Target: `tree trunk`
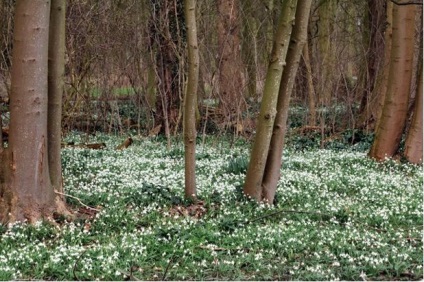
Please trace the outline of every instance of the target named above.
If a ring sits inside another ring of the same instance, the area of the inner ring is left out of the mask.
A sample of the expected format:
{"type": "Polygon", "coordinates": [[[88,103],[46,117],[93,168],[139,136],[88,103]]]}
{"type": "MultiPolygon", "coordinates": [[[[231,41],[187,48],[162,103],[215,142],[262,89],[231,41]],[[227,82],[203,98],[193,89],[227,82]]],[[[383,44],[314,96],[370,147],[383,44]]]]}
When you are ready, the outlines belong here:
{"type": "MultiPolygon", "coordinates": [[[[2,129],[3,125],[2,116],[1,107],[0,109],[0,161],[1,159],[1,153],[3,152],[4,148],[3,135],[3,131],[2,129]]],[[[0,107],[2,102],[0,99],[0,107]]]]}
{"type": "Polygon", "coordinates": [[[62,109],[62,98],[64,87],[65,48],[65,24],[66,0],[51,0],[49,39],[48,81],[48,157],[49,161],[50,177],[53,186],[58,192],[63,192],[62,181],[61,150],[61,131],[62,109]]]}
{"type": "MultiPolygon", "coordinates": [[[[366,129],[371,129],[377,114],[378,99],[376,104],[371,102],[379,96],[379,92],[374,90],[378,85],[378,72],[384,72],[384,55],[385,45],[384,34],[386,30],[386,37],[391,36],[391,29],[390,25],[391,21],[391,14],[388,18],[386,14],[388,10],[387,6],[390,1],[380,0],[368,0],[368,23],[369,35],[367,39],[367,46],[366,59],[367,63],[365,71],[364,89],[362,95],[361,103],[359,111],[361,113],[359,124],[366,129]]],[[[391,50],[387,48],[389,52],[391,50]]]]}
{"type": "Polygon", "coordinates": [[[318,29],[318,47],[319,53],[320,75],[319,93],[321,102],[321,106],[325,106],[326,107],[330,106],[332,91],[332,86],[334,82],[333,78],[334,66],[334,55],[332,51],[331,36],[333,31],[331,19],[335,15],[334,10],[334,5],[333,1],[322,1],[318,9],[319,16],[318,29]]]}
{"type": "Polygon", "coordinates": [[[280,177],[280,173],[285,136],[287,125],[287,120],[289,108],[290,98],[303,49],[307,40],[307,30],[312,0],[299,0],[296,11],[294,28],[290,41],[289,49],[287,55],[286,65],[283,72],[278,97],[276,118],[274,124],[270,146],[263,179],[262,184],[262,200],[269,203],[273,203],[277,187],[278,181],[280,177]]]}
{"type": "Polygon", "coordinates": [[[313,126],[317,125],[316,124],[316,96],[313,79],[310,58],[308,42],[307,41],[305,45],[304,43],[303,54],[303,59],[305,64],[306,70],[307,79],[308,101],[308,125],[313,126]]]}
{"type": "Polygon", "coordinates": [[[265,0],[264,3],[265,7],[266,5],[267,15],[268,13],[267,18],[268,20],[266,24],[266,52],[265,56],[266,60],[269,60],[269,57],[272,51],[274,39],[274,34],[275,26],[277,15],[278,14],[275,8],[275,0],[265,0]]]}
{"type": "MultiPolygon", "coordinates": [[[[377,78],[377,84],[374,89],[375,94],[373,96],[375,97],[373,101],[371,101],[371,107],[370,111],[372,116],[374,115],[375,124],[374,129],[378,129],[382,113],[388,85],[389,85],[389,76],[391,56],[392,43],[393,23],[393,8],[394,4],[390,1],[387,1],[386,14],[386,27],[384,35],[384,61],[377,78]]],[[[371,120],[373,118],[371,115],[371,120]]]]}
{"type": "Polygon", "coordinates": [[[409,129],[405,144],[405,150],[404,155],[409,162],[416,164],[423,163],[423,81],[422,62],[421,64],[419,74],[418,86],[416,95],[413,115],[410,128],[409,129]]]}
{"type": "Polygon", "coordinates": [[[184,0],[185,12],[185,17],[187,33],[188,63],[188,79],[184,102],[184,132],[185,154],[185,197],[195,199],[196,197],[195,157],[196,141],[196,117],[197,97],[196,99],[199,76],[199,55],[197,39],[196,14],[196,0],[184,0]]]}
{"type": "Polygon", "coordinates": [[[270,144],[276,113],[276,107],[279,88],[284,67],[292,29],[297,0],[289,0],[284,2],[275,38],[268,69],[264,87],[264,91],[259,115],[257,125],[257,130],[245,181],[244,189],[244,193],[259,202],[262,196],[262,188],[261,186],[270,144]]]}
{"type": "Polygon", "coordinates": [[[51,216],[54,211],[65,211],[64,204],[54,191],[49,176],[47,123],[48,97],[47,79],[48,63],[48,46],[50,1],[42,0],[18,0],[16,6],[14,34],[12,81],[10,104],[10,112],[11,116],[9,145],[7,154],[10,158],[9,165],[3,175],[10,176],[6,181],[0,194],[0,222],[10,222],[26,220],[32,222],[41,218],[51,216]]]}
{"type": "Polygon", "coordinates": [[[240,49],[240,28],[239,7],[240,5],[238,0],[217,0],[218,12],[218,61],[219,77],[220,109],[229,123],[235,122],[237,112],[239,113],[243,97],[243,68],[244,70],[240,49]]]}
{"type": "Polygon", "coordinates": [[[408,106],[412,73],[412,65],[414,49],[414,32],[416,8],[414,5],[395,5],[393,8],[393,25],[392,44],[390,58],[390,64],[387,91],[382,114],[372,147],[369,153],[369,156],[379,161],[383,160],[387,157],[391,157],[397,152],[407,116],[408,106]]]}

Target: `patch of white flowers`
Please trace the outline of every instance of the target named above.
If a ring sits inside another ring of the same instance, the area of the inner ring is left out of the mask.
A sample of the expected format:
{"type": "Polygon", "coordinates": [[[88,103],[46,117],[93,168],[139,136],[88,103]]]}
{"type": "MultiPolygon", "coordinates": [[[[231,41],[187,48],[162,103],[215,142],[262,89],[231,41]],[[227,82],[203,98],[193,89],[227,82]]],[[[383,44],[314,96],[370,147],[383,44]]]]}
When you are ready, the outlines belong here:
{"type": "MultiPolygon", "coordinates": [[[[197,148],[199,157],[196,164],[198,195],[205,200],[207,212],[201,219],[185,217],[171,210],[183,198],[184,184],[183,146],[179,143],[168,150],[164,144],[147,139],[123,151],[68,148],[63,150],[65,191],[88,205],[102,209],[93,219],[65,223],[57,227],[42,223],[30,227],[25,224],[13,224],[0,233],[0,280],[23,279],[56,279],[124,280],[133,266],[135,277],[144,280],[162,278],[166,268],[172,279],[209,279],[213,278],[279,280],[354,280],[380,278],[379,274],[398,275],[396,268],[422,277],[422,252],[423,176],[421,167],[391,162],[380,164],[369,160],[364,152],[317,150],[301,152],[285,151],[277,193],[278,203],[274,206],[263,205],[255,206],[238,198],[237,194],[246,176],[227,171],[228,163],[237,156],[247,156],[249,148],[245,146],[233,147],[221,143],[197,148]],[[280,210],[281,213],[248,223],[248,221],[280,210]]],[[[120,140],[105,140],[109,148],[114,148],[120,140]]]]}

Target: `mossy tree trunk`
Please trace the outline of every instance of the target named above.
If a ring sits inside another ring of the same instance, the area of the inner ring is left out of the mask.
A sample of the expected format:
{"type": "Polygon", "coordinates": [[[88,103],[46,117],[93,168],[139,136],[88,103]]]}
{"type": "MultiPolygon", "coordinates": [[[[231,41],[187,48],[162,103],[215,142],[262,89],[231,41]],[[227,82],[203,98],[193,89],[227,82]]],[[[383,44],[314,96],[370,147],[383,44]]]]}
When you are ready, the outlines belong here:
{"type": "Polygon", "coordinates": [[[393,10],[393,29],[389,71],[387,90],[382,113],[376,132],[375,137],[369,156],[379,161],[381,161],[388,157],[394,156],[398,149],[407,116],[413,65],[414,45],[414,33],[416,9],[415,5],[394,5],[393,10]]]}
{"type": "Polygon", "coordinates": [[[16,5],[14,35],[14,43],[12,65],[12,81],[10,103],[10,131],[9,146],[6,153],[8,160],[2,172],[4,178],[0,193],[0,221],[4,223],[27,220],[31,222],[44,218],[52,216],[53,212],[64,212],[66,209],[62,200],[55,194],[49,175],[47,118],[48,104],[48,88],[47,84],[48,64],[48,49],[50,1],[42,0],[17,0],[16,5]]]}
{"type": "Polygon", "coordinates": [[[197,39],[196,14],[196,0],[184,0],[185,16],[187,32],[188,64],[188,79],[184,102],[184,128],[185,160],[185,197],[195,199],[196,197],[195,157],[196,141],[196,119],[197,97],[197,93],[199,77],[199,51],[197,39]]]}
{"type": "Polygon", "coordinates": [[[287,125],[287,121],[289,108],[290,98],[303,49],[307,41],[307,30],[312,0],[298,0],[298,3],[295,16],[295,24],[293,28],[293,32],[290,39],[290,43],[285,66],[283,73],[279,90],[277,106],[277,114],[275,120],[264,174],[262,184],[262,199],[264,202],[273,203],[280,174],[285,136],[287,125]]]}
{"type": "Polygon", "coordinates": [[[262,181],[265,169],[275,119],[279,88],[284,67],[286,63],[286,56],[292,30],[297,0],[284,1],[276,34],[266,77],[260,111],[258,118],[256,134],[252,150],[244,186],[244,193],[257,201],[261,201],[262,195],[262,181]]]}

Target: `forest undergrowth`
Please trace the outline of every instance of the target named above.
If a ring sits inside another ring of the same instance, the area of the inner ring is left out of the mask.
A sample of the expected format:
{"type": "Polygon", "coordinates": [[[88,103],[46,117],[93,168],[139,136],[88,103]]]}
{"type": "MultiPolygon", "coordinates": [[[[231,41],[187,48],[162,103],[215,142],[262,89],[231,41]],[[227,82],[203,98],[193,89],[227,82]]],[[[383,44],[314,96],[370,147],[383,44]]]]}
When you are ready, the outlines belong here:
{"type": "MultiPolygon", "coordinates": [[[[195,203],[184,200],[184,154],[182,142],[174,141],[170,150],[163,140],[151,138],[135,139],[133,145],[125,150],[114,150],[123,138],[104,135],[98,135],[91,140],[106,143],[106,149],[96,150],[77,148],[64,148],[62,152],[64,182],[66,198],[75,216],[73,220],[57,215],[54,224],[43,222],[32,225],[21,223],[0,226],[0,280],[27,279],[58,280],[419,280],[423,278],[423,167],[390,160],[380,164],[366,157],[367,145],[359,143],[352,146],[330,146],[326,149],[320,149],[302,139],[292,139],[285,150],[275,206],[254,204],[243,196],[242,188],[248,161],[250,144],[241,139],[235,142],[208,137],[206,144],[197,146],[197,188],[200,201],[195,203]]],[[[84,136],[74,133],[65,137],[67,141],[81,142],[84,136]]]]}

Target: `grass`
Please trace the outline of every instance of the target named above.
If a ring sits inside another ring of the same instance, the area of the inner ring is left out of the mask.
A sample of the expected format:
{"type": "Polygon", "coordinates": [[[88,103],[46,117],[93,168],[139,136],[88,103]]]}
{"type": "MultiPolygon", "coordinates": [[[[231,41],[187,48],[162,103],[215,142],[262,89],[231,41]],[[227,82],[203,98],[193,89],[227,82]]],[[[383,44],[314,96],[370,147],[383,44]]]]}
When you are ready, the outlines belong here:
{"type": "MultiPolygon", "coordinates": [[[[171,150],[167,150],[165,143],[152,139],[136,140],[134,145],[123,151],[112,150],[122,141],[114,137],[100,135],[96,141],[105,142],[110,149],[92,150],[69,148],[63,150],[63,169],[66,193],[79,198],[86,204],[96,208],[99,212],[82,207],[77,200],[68,197],[68,202],[74,209],[78,219],[71,222],[58,218],[58,226],[40,222],[33,227],[23,223],[0,227],[0,280],[25,279],[66,280],[276,280],[422,280],[423,250],[423,176],[422,167],[391,161],[376,163],[368,159],[365,151],[356,148],[295,150],[296,146],[289,146],[284,152],[284,159],[275,206],[258,205],[245,199],[241,192],[247,164],[249,145],[238,141],[233,149],[224,141],[199,147],[197,151],[197,185],[202,204],[193,204],[183,200],[183,144],[175,144],[171,150]]],[[[79,136],[72,135],[66,139],[78,141],[79,136]]]]}
{"type": "MultiPolygon", "coordinates": [[[[136,94],[136,90],[135,92],[134,88],[128,87],[118,87],[112,89],[112,94],[118,97],[131,96],[136,94]]],[[[96,87],[95,87],[90,90],[90,94],[93,98],[97,98],[101,96],[102,95],[102,91],[100,88],[96,87]]]]}

